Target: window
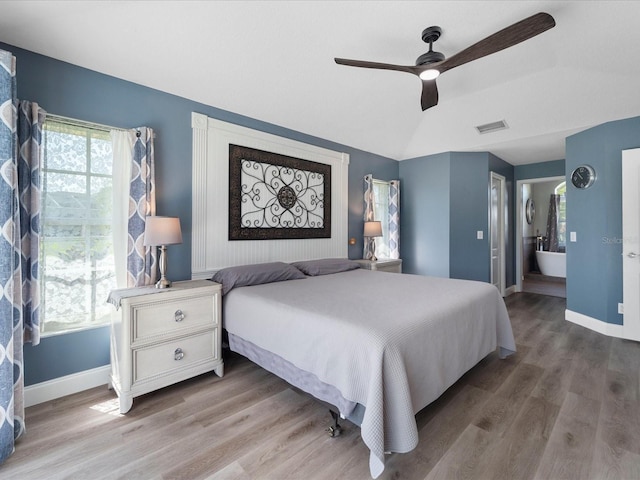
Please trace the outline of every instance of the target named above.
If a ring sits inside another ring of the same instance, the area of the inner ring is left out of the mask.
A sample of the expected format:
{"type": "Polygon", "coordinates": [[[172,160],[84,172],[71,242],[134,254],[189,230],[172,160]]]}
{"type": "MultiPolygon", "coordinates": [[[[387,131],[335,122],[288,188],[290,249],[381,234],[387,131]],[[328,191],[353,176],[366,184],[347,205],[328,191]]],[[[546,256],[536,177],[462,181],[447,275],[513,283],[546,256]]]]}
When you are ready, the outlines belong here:
{"type": "Polygon", "coordinates": [[[566,191],[566,182],[561,182],[554,190],[555,195],[560,195],[560,199],[558,209],[557,228],[558,226],[558,244],[562,247],[566,247],[566,199],[565,195],[566,191]]]}
{"type": "Polygon", "coordinates": [[[112,151],[109,130],[92,125],[77,123],[56,117],[48,117],[44,125],[43,206],[41,262],[42,274],[42,334],[51,334],[103,325],[110,320],[110,307],[106,302],[109,291],[115,287],[115,274],[111,227],[112,183],[112,151]]]}
{"type": "Polygon", "coordinates": [[[373,179],[374,213],[374,220],[381,221],[382,230],[383,236],[375,239],[376,250],[375,255],[379,258],[389,258],[390,254],[389,241],[389,182],[373,179]]]}

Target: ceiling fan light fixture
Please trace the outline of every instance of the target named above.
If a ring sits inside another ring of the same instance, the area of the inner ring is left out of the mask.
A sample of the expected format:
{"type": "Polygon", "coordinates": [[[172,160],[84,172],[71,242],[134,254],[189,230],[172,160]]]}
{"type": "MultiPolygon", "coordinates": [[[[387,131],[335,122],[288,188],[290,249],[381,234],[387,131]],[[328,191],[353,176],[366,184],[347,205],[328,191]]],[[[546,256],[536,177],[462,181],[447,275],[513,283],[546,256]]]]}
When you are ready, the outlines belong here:
{"type": "Polygon", "coordinates": [[[429,69],[422,71],[419,75],[419,77],[423,80],[435,80],[440,74],[440,72],[436,69],[429,69]]]}

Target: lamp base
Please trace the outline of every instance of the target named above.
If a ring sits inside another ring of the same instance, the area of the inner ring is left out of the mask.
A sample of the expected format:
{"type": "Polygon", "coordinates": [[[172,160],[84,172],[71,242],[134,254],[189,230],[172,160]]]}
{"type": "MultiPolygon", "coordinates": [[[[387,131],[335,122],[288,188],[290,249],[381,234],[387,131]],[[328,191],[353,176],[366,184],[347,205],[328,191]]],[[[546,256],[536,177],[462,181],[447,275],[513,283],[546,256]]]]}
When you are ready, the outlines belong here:
{"type": "Polygon", "coordinates": [[[370,239],[370,250],[369,255],[367,259],[373,262],[377,261],[377,257],[375,255],[376,247],[375,240],[373,237],[369,237],[370,239]]]}
{"type": "Polygon", "coordinates": [[[155,287],[159,289],[169,288],[172,286],[172,282],[167,279],[165,278],[167,277],[162,277],[157,283],[156,281],[155,287]]]}
{"type": "Polygon", "coordinates": [[[164,244],[160,248],[159,268],[161,277],[159,281],[155,285],[156,288],[162,289],[166,288],[170,288],[172,284],[166,277],[167,267],[167,256],[166,252],[167,248],[164,244]]]}

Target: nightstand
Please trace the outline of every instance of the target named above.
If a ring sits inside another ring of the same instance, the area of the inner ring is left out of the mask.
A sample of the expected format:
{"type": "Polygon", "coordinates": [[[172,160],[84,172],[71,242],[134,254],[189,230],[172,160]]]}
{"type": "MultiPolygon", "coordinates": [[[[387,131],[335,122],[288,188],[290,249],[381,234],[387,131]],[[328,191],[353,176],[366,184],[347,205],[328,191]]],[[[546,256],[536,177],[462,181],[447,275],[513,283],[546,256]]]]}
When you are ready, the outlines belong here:
{"type": "Polygon", "coordinates": [[[354,260],[354,261],[360,264],[362,268],[372,270],[388,272],[393,273],[402,273],[402,259],[379,259],[375,261],[362,259],[354,260]]]}
{"type": "Polygon", "coordinates": [[[207,280],[174,282],[171,288],[154,291],[144,287],[128,292],[120,301],[120,306],[112,316],[111,333],[111,385],[119,397],[120,413],[124,414],[132,408],[133,398],[212,370],[220,377],[224,374],[221,346],[221,285],[207,280]]]}

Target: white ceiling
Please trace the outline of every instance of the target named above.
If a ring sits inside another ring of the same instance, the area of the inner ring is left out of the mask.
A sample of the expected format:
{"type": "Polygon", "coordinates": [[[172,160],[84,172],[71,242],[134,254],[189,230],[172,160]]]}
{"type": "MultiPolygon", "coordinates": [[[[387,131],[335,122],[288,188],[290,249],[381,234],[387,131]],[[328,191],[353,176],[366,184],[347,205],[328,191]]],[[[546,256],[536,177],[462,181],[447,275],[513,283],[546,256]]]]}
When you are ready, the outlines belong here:
{"type": "Polygon", "coordinates": [[[91,1],[0,1],[0,41],[199,102],[399,160],[447,151],[490,151],[514,165],[564,158],[564,137],[602,122],[640,115],[640,2],[598,1],[226,1],[91,1]],[[440,104],[422,113],[419,105],[421,86],[418,77],[401,72],[372,70],[335,65],[334,57],[410,65],[428,49],[420,37],[423,29],[434,24],[443,28],[443,35],[433,48],[449,57],[492,33],[540,11],[548,12],[556,19],[556,27],[517,46],[446,72],[438,80],[440,104]],[[510,129],[480,136],[474,126],[505,119],[510,129]]]}

